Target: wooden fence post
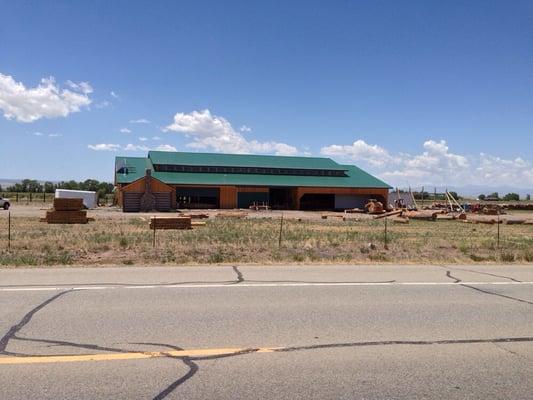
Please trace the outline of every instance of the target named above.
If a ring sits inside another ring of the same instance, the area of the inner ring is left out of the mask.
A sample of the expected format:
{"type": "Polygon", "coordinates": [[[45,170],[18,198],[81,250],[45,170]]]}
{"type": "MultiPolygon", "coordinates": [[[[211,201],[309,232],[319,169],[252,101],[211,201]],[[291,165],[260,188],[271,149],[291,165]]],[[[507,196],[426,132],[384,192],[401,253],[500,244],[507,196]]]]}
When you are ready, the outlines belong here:
{"type": "Polygon", "coordinates": [[[11,234],[11,222],[10,211],[8,211],[8,251],[10,250],[11,234]]]}
{"type": "Polygon", "coordinates": [[[279,239],[278,246],[280,249],[281,245],[282,237],[283,221],[283,213],[281,215],[280,224],[279,239]]]}
{"type": "Polygon", "coordinates": [[[388,249],[387,230],[387,218],[384,218],[384,247],[387,251],[388,249]]]}
{"type": "Polygon", "coordinates": [[[155,248],[156,240],[156,218],[154,215],[152,222],[153,220],[153,248],[155,248]]]}

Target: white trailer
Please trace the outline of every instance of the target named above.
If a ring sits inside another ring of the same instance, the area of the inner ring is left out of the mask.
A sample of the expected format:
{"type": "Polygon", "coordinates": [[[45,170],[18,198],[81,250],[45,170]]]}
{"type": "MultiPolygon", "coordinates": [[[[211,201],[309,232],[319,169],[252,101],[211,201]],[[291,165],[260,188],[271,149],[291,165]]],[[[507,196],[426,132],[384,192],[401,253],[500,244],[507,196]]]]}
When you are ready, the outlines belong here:
{"type": "Polygon", "coordinates": [[[92,191],[71,190],[65,189],[55,189],[55,198],[82,198],[84,206],[89,209],[96,208],[97,206],[97,196],[96,192],[92,191]]]}

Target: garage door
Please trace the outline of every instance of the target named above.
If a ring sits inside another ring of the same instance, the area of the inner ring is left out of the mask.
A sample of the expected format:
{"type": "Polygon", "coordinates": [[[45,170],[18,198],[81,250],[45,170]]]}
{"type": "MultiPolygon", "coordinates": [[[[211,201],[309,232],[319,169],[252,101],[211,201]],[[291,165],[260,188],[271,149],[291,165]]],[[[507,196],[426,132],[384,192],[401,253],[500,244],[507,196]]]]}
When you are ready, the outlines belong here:
{"type": "Polygon", "coordinates": [[[123,195],[123,212],[139,212],[140,210],[141,198],[143,194],[144,193],[124,192],[123,195]]]}
{"type": "Polygon", "coordinates": [[[171,207],[171,198],[172,194],[170,193],[154,193],[155,199],[155,207],[157,211],[170,211],[171,207]]]}
{"type": "Polygon", "coordinates": [[[364,209],[365,204],[368,203],[369,195],[343,195],[335,194],[335,209],[346,209],[357,208],[364,209]]]}

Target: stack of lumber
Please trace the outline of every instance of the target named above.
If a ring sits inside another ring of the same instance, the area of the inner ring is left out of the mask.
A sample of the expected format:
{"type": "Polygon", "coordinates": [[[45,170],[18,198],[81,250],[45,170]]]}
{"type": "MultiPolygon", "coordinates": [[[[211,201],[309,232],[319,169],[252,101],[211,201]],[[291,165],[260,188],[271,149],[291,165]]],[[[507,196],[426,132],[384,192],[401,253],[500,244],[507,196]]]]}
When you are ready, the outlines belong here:
{"type": "Polygon", "coordinates": [[[53,207],[54,205],[54,210],[59,211],[79,211],[83,209],[83,198],[54,198],[53,207]]]}
{"type": "Polygon", "coordinates": [[[425,210],[421,211],[405,211],[401,213],[402,217],[407,217],[411,219],[424,220],[428,220],[435,221],[437,218],[437,214],[439,214],[439,212],[434,210],[425,210]]]}
{"type": "Polygon", "coordinates": [[[190,216],[180,216],[178,217],[151,217],[150,222],[150,229],[192,229],[192,220],[190,216]]]}
{"type": "Polygon", "coordinates": [[[503,205],[503,207],[512,210],[528,210],[533,211],[533,203],[516,203],[518,204],[513,204],[503,205]]]}
{"type": "Polygon", "coordinates": [[[354,209],[346,209],[345,212],[348,213],[365,213],[366,211],[362,209],[356,208],[352,208],[354,209]]]}
{"type": "Polygon", "coordinates": [[[391,218],[392,222],[395,223],[400,223],[405,224],[409,223],[409,218],[400,216],[396,216],[393,218],[391,218]]]}
{"type": "Polygon", "coordinates": [[[345,215],[342,213],[322,213],[321,216],[322,219],[335,218],[342,218],[343,220],[345,219],[345,215]]]}
{"type": "Polygon", "coordinates": [[[190,218],[195,219],[208,219],[209,217],[209,215],[205,213],[185,213],[181,215],[183,216],[190,217],[190,218]]]}
{"type": "Polygon", "coordinates": [[[79,198],[54,198],[53,209],[46,212],[46,217],[41,221],[51,224],[86,224],[89,220],[87,217],[87,211],[83,209],[83,199],[79,198]]]}
{"type": "Polygon", "coordinates": [[[483,216],[479,216],[471,215],[464,222],[468,222],[476,224],[490,224],[503,223],[503,219],[498,219],[493,217],[483,216]]]}

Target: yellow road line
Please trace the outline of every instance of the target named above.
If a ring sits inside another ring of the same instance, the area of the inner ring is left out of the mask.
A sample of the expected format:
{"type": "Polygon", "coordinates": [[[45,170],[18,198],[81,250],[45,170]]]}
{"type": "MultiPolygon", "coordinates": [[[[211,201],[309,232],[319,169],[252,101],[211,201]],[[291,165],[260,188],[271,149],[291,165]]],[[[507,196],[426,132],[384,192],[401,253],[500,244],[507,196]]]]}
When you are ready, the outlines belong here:
{"type": "MultiPolygon", "coordinates": [[[[203,349],[181,350],[146,352],[112,353],[87,354],[77,355],[49,355],[22,357],[24,356],[14,357],[10,356],[6,357],[0,357],[0,365],[26,364],[47,363],[82,362],[93,361],[108,361],[145,359],[167,357],[198,357],[215,356],[230,355],[251,350],[246,348],[215,348],[213,349],[203,349]]],[[[272,352],[277,348],[262,348],[258,349],[254,349],[254,352],[265,353],[272,352]]]]}

